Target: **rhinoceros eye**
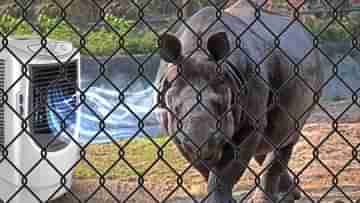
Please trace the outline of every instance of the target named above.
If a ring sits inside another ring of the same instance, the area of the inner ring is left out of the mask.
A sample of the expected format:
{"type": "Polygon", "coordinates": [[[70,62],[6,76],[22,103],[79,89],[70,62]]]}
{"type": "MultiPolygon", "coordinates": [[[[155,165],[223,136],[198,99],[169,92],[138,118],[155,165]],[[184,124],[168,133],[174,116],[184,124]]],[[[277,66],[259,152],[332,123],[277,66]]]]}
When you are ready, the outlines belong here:
{"type": "Polygon", "coordinates": [[[175,107],[174,105],[174,113],[178,113],[176,114],[180,113],[181,107],[180,105],[176,105],[175,107]]]}
{"type": "Polygon", "coordinates": [[[168,89],[165,96],[165,100],[168,107],[172,108],[174,105],[174,101],[176,97],[176,89],[173,87],[172,87],[168,89]]]}
{"type": "Polygon", "coordinates": [[[165,79],[163,84],[163,88],[166,92],[171,86],[171,83],[166,79],[165,79]]]}
{"type": "Polygon", "coordinates": [[[175,102],[174,103],[174,98],[170,96],[167,97],[167,103],[166,101],[167,106],[172,112],[173,113],[177,114],[180,113],[181,107],[181,105],[180,105],[175,102]]]}
{"type": "Polygon", "coordinates": [[[224,106],[223,105],[220,101],[214,100],[210,102],[212,103],[211,104],[213,107],[215,112],[212,112],[218,114],[222,114],[224,110],[224,106]]]}

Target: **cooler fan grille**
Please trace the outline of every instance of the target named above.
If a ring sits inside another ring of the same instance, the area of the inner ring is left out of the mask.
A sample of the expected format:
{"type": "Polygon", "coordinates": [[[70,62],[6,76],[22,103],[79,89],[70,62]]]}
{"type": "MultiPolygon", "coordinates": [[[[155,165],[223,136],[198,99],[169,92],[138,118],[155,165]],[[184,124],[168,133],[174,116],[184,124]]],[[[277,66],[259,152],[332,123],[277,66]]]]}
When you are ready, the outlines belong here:
{"type": "Polygon", "coordinates": [[[31,124],[32,132],[37,141],[45,148],[46,145],[48,150],[52,151],[63,147],[64,141],[60,139],[52,143],[54,136],[59,133],[55,131],[55,125],[59,128],[60,122],[54,123],[54,114],[50,107],[52,105],[56,105],[56,111],[62,111],[57,113],[56,116],[60,114],[72,114],[76,104],[76,99],[69,100],[69,98],[75,98],[78,79],[77,67],[77,63],[75,62],[63,66],[59,64],[53,65],[47,65],[31,66],[31,74],[32,82],[30,90],[31,98],[30,110],[32,114],[31,124]],[[47,146],[50,141],[52,145],[47,146]],[[64,100],[66,100],[66,104],[64,104],[64,100]],[[52,104],[48,104],[50,100],[52,104]]]}

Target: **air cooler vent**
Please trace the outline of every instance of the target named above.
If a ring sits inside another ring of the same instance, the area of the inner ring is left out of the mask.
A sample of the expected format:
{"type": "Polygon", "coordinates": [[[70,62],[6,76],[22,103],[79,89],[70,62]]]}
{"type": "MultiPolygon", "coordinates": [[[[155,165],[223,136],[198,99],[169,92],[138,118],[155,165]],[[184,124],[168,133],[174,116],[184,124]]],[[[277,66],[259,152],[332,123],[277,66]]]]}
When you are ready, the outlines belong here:
{"type": "Polygon", "coordinates": [[[3,96],[3,92],[5,91],[4,87],[5,89],[5,60],[1,59],[0,60],[0,145],[2,145],[2,147],[5,143],[4,126],[4,111],[3,96]]]}
{"type": "MultiPolygon", "coordinates": [[[[65,118],[66,123],[75,123],[74,111],[76,104],[76,90],[78,77],[77,72],[77,63],[71,63],[63,66],[59,64],[53,65],[45,65],[31,66],[30,72],[32,80],[32,83],[30,89],[31,100],[32,104],[30,104],[30,112],[32,112],[31,123],[31,130],[35,138],[43,147],[47,146],[48,152],[49,151],[53,151],[63,147],[67,144],[61,137],[53,142],[54,136],[58,136],[62,118],[65,118]],[[48,146],[48,142],[52,142],[50,146],[48,146]]],[[[72,133],[71,128],[70,130],[66,124],[65,129],[68,133],[72,133]]]]}

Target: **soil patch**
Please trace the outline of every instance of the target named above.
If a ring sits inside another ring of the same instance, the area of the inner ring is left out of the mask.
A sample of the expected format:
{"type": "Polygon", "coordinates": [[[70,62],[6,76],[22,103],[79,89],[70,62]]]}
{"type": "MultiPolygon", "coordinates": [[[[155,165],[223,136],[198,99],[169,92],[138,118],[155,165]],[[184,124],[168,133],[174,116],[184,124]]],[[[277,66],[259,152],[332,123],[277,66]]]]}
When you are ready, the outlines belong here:
{"type": "MultiPolygon", "coordinates": [[[[299,180],[298,186],[303,190],[303,198],[300,202],[311,202],[310,199],[332,202],[339,199],[345,202],[360,200],[360,108],[349,100],[324,103],[315,110],[302,132],[304,136],[296,146],[293,158],[290,163],[289,169],[293,175],[298,176],[299,180]]],[[[70,193],[55,201],[55,203],[70,202],[77,202],[77,198],[82,201],[89,199],[89,203],[125,201],[131,203],[173,202],[180,203],[189,203],[189,195],[196,197],[206,195],[206,183],[195,169],[189,168],[186,162],[178,162],[177,168],[173,169],[169,166],[162,166],[143,178],[139,178],[135,175],[107,178],[103,187],[101,187],[98,178],[76,178],[70,193]],[[139,187],[140,183],[145,187],[139,187]]],[[[253,187],[255,175],[248,171],[236,187],[236,191],[248,191],[253,187]]],[[[252,161],[250,166],[254,171],[259,172],[259,167],[252,161]]],[[[181,155],[170,156],[170,159],[181,159],[181,155]]],[[[173,153],[178,153],[175,148],[171,148],[173,153]]],[[[143,150],[139,148],[140,154],[143,150]]],[[[164,164],[161,160],[157,162],[164,164]]]]}

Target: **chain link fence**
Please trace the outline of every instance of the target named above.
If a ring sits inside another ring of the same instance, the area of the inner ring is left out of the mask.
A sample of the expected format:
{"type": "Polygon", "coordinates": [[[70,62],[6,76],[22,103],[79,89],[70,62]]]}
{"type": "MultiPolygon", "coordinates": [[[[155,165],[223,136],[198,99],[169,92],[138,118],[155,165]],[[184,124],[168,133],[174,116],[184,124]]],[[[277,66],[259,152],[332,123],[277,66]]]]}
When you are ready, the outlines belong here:
{"type": "Polygon", "coordinates": [[[347,202],[360,202],[360,96],[360,59],[358,8],[356,2],[322,0],[324,7],[312,6],[313,1],[279,1],[275,2],[243,0],[235,1],[170,1],[147,0],[110,1],[10,0],[3,4],[0,15],[0,90],[1,94],[0,115],[0,202],[23,202],[30,198],[32,202],[198,202],[217,203],[240,202],[319,202],[341,200],[347,202]],[[325,100],[321,96],[344,91],[340,99],[325,100]],[[121,55],[127,57],[128,62],[109,65],[121,55]],[[286,4],[286,12],[280,9],[286,4]],[[84,63],[84,58],[92,63],[84,63]]]}

